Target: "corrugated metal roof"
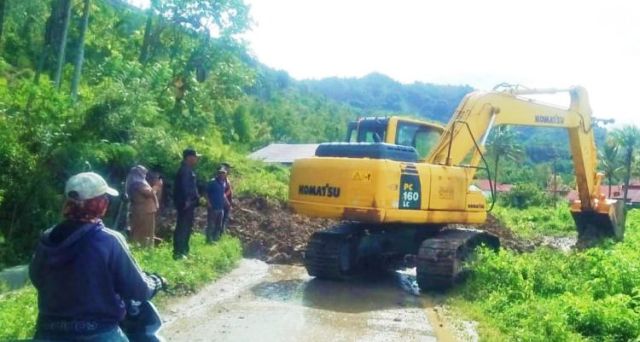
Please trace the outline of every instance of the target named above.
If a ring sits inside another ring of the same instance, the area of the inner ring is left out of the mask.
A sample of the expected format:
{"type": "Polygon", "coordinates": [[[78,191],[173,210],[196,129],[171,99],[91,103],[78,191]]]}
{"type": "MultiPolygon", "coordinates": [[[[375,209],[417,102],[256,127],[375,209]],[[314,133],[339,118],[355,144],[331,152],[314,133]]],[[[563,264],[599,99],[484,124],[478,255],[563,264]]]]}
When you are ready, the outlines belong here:
{"type": "MultiPolygon", "coordinates": [[[[491,191],[489,180],[485,179],[479,179],[481,180],[476,180],[475,183],[482,191],[491,191]]],[[[495,186],[496,192],[500,193],[502,192],[506,192],[510,191],[513,186],[512,184],[506,184],[500,183],[496,184],[494,181],[493,185],[495,186]]]]}
{"type": "Polygon", "coordinates": [[[271,144],[263,148],[253,152],[249,156],[250,159],[259,160],[269,163],[275,163],[290,164],[297,159],[310,157],[314,156],[318,144],[271,144]]]}

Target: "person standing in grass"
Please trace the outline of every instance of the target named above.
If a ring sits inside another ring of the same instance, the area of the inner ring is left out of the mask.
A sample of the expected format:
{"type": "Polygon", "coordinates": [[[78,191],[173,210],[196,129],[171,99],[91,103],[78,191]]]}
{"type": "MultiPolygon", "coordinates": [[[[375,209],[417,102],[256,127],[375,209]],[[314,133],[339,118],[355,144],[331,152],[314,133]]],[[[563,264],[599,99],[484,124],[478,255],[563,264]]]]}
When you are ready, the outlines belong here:
{"type": "Polygon", "coordinates": [[[164,181],[163,177],[159,172],[155,171],[150,171],[147,175],[147,182],[152,186],[150,187],[155,188],[156,192],[156,197],[158,201],[158,212],[162,211],[164,206],[163,205],[164,201],[163,192],[164,181]]]}
{"type": "Polygon", "coordinates": [[[208,243],[219,240],[220,236],[224,233],[225,227],[225,223],[224,218],[225,208],[230,208],[230,204],[226,195],[227,184],[226,180],[227,172],[227,168],[221,167],[217,172],[216,177],[210,180],[207,186],[206,195],[208,208],[206,235],[206,239],[208,243]]]}
{"type": "Polygon", "coordinates": [[[220,166],[226,170],[225,184],[226,182],[225,196],[227,200],[228,206],[226,206],[224,210],[224,214],[223,223],[226,228],[230,217],[231,212],[232,200],[233,196],[231,184],[229,179],[229,175],[231,170],[231,164],[224,162],[220,166]]]}
{"type": "Polygon", "coordinates": [[[193,169],[198,162],[199,156],[194,149],[185,149],[183,152],[183,160],[180,168],[177,173],[174,185],[174,202],[177,212],[177,218],[176,227],[174,233],[174,244],[173,255],[174,259],[180,259],[185,258],[189,253],[189,241],[194,223],[194,218],[195,210],[199,203],[199,196],[197,188],[197,180],[196,175],[193,169]]]}
{"type": "Polygon", "coordinates": [[[71,177],[66,184],[65,190],[66,200],[63,209],[64,220],[43,233],[29,268],[30,279],[37,290],[38,312],[34,341],[128,341],[118,324],[125,316],[125,300],[146,301],[162,288],[163,282],[160,277],[143,273],[132,257],[122,235],[105,227],[102,221],[109,204],[109,196],[117,196],[118,192],[108,186],[104,179],[96,173],[86,172],[71,177]]]}
{"type": "Polygon", "coordinates": [[[143,165],[133,166],[128,175],[126,182],[126,189],[127,195],[130,201],[129,218],[131,229],[131,240],[146,247],[153,247],[155,235],[155,216],[158,209],[158,200],[156,194],[158,190],[159,183],[152,187],[147,181],[148,170],[143,165]]]}

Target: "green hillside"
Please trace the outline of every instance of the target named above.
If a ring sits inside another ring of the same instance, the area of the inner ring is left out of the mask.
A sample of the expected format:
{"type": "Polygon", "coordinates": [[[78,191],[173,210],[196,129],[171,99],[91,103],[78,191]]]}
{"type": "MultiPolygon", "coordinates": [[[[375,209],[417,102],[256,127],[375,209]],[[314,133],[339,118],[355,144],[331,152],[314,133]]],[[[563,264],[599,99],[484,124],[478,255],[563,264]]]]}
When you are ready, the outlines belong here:
{"type": "MultiPolygon", "coordinates": [[[[445,118],[468,88],[419,84],[404,86],[381,75],[340,81],[350,92],[344,91],[343,98],[353,98],[351,104],[330,96],[320,89],[331,89],[335,79],[315,82],[293,80],[286,72],[270,69],[251,56],[240,34],[251,29],[250,11],[243,1],[199,2],[197,7],[180,0],[152,1],[153,7],[144,11],[117,0],[56,0],[38,1],[0,0],[0,162],[3,166],[0,176],[0,267],[24,261],[29,256],[39,233],[59,219],[64,181],[72,174],[91,169],[103,174],[113,184],[120,187],[129,168],[139,162],[165,175],[170,193],[171,179],[179,163],[181,150],[191,145],[205,155],[198,170],[203,181],[220,161],[230,161],[237,166],[234,176],[238,192],[285,197],[288,171],[275,167],[268,168],[244,159],[247,152],[272,142],[300,143],[342,140],[347,122],[362,114],[398,112],[415,113],[437,120],[445,118]],[[392,107],[374,101],[383,91],[392,107]]],[[[119,203],[115,200],[110,211],[115,213],[119,203]]]]}

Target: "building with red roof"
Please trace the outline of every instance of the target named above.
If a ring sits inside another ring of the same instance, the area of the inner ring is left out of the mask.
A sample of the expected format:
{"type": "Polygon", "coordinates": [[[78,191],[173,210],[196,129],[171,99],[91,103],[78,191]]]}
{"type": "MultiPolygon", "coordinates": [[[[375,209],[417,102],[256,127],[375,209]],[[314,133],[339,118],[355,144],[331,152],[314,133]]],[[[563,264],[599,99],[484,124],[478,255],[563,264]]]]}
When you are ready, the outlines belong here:
{"type": "MultiPolygon", "coordinates": [[[[479,180],[475,180],[474,184],[479,188],[480,188],[485,195],[490,195],[491,193],[491,188],[489,180],[485,179],[481,179],[479,180]]],[[[498,183],[492,182],[495,187],[497,193],[502,193],[507,192],[511,190],[513,186],[512,184],[508,184],[498,183]]]]}
{"type": "MultiPolygon", "coordinates": [[[[627,199],[627,203],[632,206],[640,206],[640,181],[635,183],[631,183],[628,190],[627,199]]],[[[622,200],[624,196],[624,185],[612,185],[611,190],[611,199],[618,199],[622,200]]],[[[579,198],[577,190],[574,189],[570,191],[566,198],[567,200],[571,202],[579,198]]],[[[600,185],[600,193],[604,194],[605,196],[609,196],[609,185],[600,185]]]]}

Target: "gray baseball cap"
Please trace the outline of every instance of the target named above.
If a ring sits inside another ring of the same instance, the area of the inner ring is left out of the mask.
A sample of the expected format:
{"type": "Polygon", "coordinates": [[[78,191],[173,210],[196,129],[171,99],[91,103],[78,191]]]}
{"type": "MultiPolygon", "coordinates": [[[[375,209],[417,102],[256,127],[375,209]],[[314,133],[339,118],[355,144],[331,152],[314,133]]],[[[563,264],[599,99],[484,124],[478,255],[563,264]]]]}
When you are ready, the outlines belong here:
{"type": "Polygon", "coordinates": [[[109,187],[105,180],[99,175],[93,172],[83,172],[85,173],[80,173],[73,176],[67,181],[65,188],[65,195],[71,198],[70,194],[75,193],[74,198],[80,200],[85,200],[97,197],[106,194],[113,196],[118,196],[119,192],[113,188],[109,187]]]}

